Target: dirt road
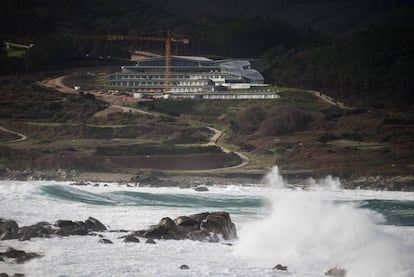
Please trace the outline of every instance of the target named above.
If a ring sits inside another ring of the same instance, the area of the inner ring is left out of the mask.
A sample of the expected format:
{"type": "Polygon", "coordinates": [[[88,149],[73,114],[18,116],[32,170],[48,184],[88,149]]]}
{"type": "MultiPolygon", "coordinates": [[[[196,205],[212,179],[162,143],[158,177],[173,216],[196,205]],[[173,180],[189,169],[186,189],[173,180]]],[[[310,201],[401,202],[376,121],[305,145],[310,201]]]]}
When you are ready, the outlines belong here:
{"type": "MultiPolygon", "coordinates": [[[[41,84],[44,86],[56,89],[58,91],[65,93],[79,93],[76,90],[66,86],[63,81],[66,76],[63,76],[52,79],[45,80],[41,84]]],[[[122,111],[128,113],[133,112],[159,117],[160,115],[156,113],[148,112],[140,109],[116,105],[110,101],[111,106],[104,110],[96,114],[96,116],[100,116],[114,111],[122,111]]],[[[234,152],[240,158],[242,162],[238,165],[230,167],[207,170],[196,170],[193,172],[212,172],[228,170],[239,169],[244,167],[249,164],[250,161],[248,157],[242,153],[238,152],[234,152]]],[[[223,132],[219,130],[212,127],[206,126],[209,129],[214,132],[208,143],[201,145],[204,146],[216,146],[220,148],[224,153],[228,153],[232,152],[228,149],[218,145],[217,143],[220,138],[223,134],[223,132]]]]}
{"type": "Polygon", "coordinates": [[[5,143],[14,143],[23,141],[27,140],[27,136],[23,134],[7,129],[1,126],[0,125],[0,130],[6,132],[11,133],[15,135],[19,136],[19,138],[14,140],[8,141],[5,143]]]}

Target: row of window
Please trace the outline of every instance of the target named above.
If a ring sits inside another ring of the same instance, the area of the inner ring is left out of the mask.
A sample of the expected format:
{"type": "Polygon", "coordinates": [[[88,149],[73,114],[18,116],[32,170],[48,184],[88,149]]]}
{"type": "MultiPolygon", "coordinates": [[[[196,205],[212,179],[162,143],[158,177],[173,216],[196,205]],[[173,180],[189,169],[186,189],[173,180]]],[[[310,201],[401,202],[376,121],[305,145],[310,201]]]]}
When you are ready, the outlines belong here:
{"type": "MultiPolygon", "coordinates": [[[[157,82],[153,81],[141,82],[121,81],[113,81],[109,83],[113,86],[130,86],[134,87],[143,86],[161,86],[165,84],[164,82],[157,82]]],[[[200,81],[201,82],[180,82],[178,83],[172,82],[171,85],[176,86],[205,86],[209,83],[200,81]]]]}
{"type": "MultiPolygon", "coordinates": [[[[214,75],[206,74],[204,75],[173,75],[172,74],[171,79],[188,79],[195,80],[199,79],[203,80],[208,79],[224,79],[229,76],[227,75],[214,75]]],[[[146,80],[159,79],[164,79],[166,75],[121,75],[115,74],[110,76],[111,79],[138,79],[142,80],[142,79],[146,80]]]]}

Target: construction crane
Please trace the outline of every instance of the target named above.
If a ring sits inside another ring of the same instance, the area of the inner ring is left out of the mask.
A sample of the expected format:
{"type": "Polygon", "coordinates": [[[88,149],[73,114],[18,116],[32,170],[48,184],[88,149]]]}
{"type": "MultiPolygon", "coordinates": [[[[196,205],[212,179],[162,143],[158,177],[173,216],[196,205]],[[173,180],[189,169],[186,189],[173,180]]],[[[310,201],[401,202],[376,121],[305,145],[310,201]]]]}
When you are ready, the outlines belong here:
{"type": "Polygon", "coordinates": [[[166,37],[152,36],[130,35],[98,35],[84,36],[84,38],[89,39],[104,39],[110,41],[136,40],[139,41],[160,41],[165,43],[165,71],[164,92],[168,93],[170,89],[171,65],[171,48],[172,42],[179,42],[185,44],[189,43],[189,38],[178,38],[172,37],[170,32],[168,30],[166,37]]]}

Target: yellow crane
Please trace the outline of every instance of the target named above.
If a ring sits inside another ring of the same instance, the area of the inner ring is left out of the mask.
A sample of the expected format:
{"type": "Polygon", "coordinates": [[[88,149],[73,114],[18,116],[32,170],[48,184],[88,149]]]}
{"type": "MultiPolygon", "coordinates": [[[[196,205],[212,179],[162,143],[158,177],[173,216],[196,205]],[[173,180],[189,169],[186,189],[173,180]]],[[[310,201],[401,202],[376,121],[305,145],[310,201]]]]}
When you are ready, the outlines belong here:
{"type": "Polygon", "coordinates": [[[141,41],[160,41],[165,43],[165,71],[164,92],[168,94],[170,87],[171,65],[171,46],[172,42],[177,42],[185,44],[189,43],[189,38],[178,38],[172,37],[170,32],[168,30],[166,37],[156,36],[129,35],[96,35],[86,36],[83,38],[92,39],[104,39],[110,41],[134,40],[141,41]]]}

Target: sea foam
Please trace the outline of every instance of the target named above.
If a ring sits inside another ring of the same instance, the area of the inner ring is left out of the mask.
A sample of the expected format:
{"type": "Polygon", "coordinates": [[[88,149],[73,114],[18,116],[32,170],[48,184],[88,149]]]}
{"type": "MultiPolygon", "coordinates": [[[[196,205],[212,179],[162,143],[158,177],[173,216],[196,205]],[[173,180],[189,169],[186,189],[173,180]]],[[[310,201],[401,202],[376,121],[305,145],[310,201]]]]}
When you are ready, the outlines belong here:
{"type": "Polygon", "coordinates": [[[366,209],[360,209],[355,204],[347,202],[337,202],[324,198],[324,190],[336,190],[340,184],[338,179],[330,177],[320,181],[311,181],[309,189],[305,190],[292,187],[285,183],[276,166],[265,178],[267,185],[274,188],[266,197],[269,203],[269,213],[267,217],[258,221],[247,224],[239,232],[240,240],[236,247],[235,254],[251,258],[252,262],[262,266],[272,266],[280,263],[288,266],[292,272],[305,272],[310,273],[314,276],[322,276],[327,269],[336,266],[347,270],[347,277],[358,276],[384,276],[407,277],[414,276],[414,250],[413,245],[406,244],[401,239],[383,231],[380,224],[385,220],[380,214],[366,209]]]}

